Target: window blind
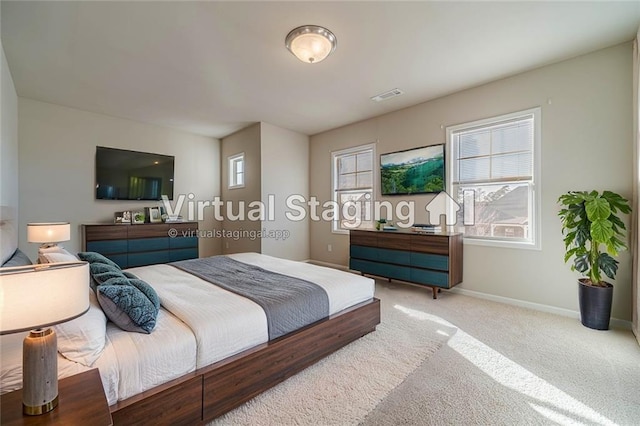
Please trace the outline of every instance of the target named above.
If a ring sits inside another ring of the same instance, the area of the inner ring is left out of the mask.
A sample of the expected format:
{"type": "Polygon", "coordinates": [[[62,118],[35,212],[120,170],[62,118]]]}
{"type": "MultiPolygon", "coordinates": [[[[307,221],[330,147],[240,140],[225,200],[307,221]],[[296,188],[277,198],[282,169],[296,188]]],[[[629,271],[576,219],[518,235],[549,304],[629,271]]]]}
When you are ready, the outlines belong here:
{"type": "Polygon", "coordinates": [[[488,126],[462,130],[452,133],[454,153],[454,160],[456,164],[453,184],[465,184],[533,180],[534,115],[528,115],[516,119],[505,121],[488,126]]]}

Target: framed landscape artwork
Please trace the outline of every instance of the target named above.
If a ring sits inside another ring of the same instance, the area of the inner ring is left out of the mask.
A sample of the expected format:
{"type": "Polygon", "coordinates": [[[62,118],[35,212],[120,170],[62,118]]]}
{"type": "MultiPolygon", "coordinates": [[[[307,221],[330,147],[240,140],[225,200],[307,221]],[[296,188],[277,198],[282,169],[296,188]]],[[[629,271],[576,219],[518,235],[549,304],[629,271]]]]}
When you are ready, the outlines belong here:
{"type": "Polygon", "coordinates": [[[402,195],[428,193],[435,193],[444,191],[445,179],[445,144],[440,144],[383,154],[380,157],[381,195],[402,195]]]}

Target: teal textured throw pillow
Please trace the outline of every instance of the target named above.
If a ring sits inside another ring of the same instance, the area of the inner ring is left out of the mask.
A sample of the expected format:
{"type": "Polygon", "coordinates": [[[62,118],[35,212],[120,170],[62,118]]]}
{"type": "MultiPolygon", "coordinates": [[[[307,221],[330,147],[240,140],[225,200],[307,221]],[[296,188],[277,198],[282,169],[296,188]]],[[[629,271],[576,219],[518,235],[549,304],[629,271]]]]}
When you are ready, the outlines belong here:
{"type": "Polygon", "coordinates": [[[97,285],[99,285],[113,278],[120,278],[124,279],[126,284],[126,277],[121,270],[117,266],[113,266],[109,264],[101,263],[90,263],[89,267],[91,277],[95,280],[97,285]]]}
{"type": "Polygon", "coordinates": [[[120,270],[121,268],[114,262],[103,255],[99,253],[95,252],[78,252],[77,255],[79,259],[89,262],[90,264],[99,263],[110,265],[120,270]]]}
{"type": "Polygon", "coordinates": [[[157,293],[146,282],[139,280],[130,280],[123,276],[110,279],[99,285],[97,289],[97,295],[98,301],[106,316],[120,328],[127,331],[140,332],[149,334],[155,327],[160,305],[157,293]]]}

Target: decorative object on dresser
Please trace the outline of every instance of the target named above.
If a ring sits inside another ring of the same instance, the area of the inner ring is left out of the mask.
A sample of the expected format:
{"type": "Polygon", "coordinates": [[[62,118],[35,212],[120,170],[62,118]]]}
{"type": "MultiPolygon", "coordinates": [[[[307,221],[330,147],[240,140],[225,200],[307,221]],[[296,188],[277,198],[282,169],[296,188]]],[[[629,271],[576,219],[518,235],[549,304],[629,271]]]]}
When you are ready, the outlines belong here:
{"type": "Polygon", "coordinates": [[[350,269],[369,274],[416,284],[431,287],[433,292],[433,298],[437,299],[437,291],[442,288],[448,289],[463,281],[463,235],[459,233],[421,233],[404,230],[391,231],[359,230],[350,230],[350,269]]]}
{"type": "Polygon", "coordinates": [[[141,224],[145,223],[145,215],[144,211],[135,211],[131,212],[131,223],[134,224],[141,224]]]}
{"type": "Polygon", "coordinates": [[[133,226],[123,226],[111,224],[88,224],[82,225],[83,235],[83,251],[89,251],[101,253],[123,268],[170,262],[195,258],[199,257],[198,246],[198,222],[182,222],[180,223],[156,223],[133,226]]]}
{"type": "Polygon", "coordinates": [[[0,335],[27,331],[31,330],[23,342],[23,387],[22,392],[23,412],[28,415],[40,415],[55,409],[58,404],[57,335],[49,326],[71,320],[85,313],[89,308],[89,290],[87,285],[89,278],[89,264],[84,262],[63,263],[2,268],[0,273],[0,335]]]}
{"type": "Polygon", "coordinates": [[[38,258],[38,263],[49,263],[44,261],[42,251],[48,248],[55,247],[57,242],[70,241],[70,226],[69,222],[50,222],[48,223],[29,223],[27,226],[27,241],[31,243],[42,243],[39,249],[38,258]]]}
{"type": "Polygon", "coordinates": [[[158,207],[148,207],[150,208],[146,208],[146,215],[149,219],[149,223],[158,223],[162,222],[162,220],[160,212],[158,207]]]}
{"type": "Polygon", "coordinates": [[[123,211],[121,212],[115,212],[114,215],[114,223],[125,224],[130,224],[131,222],[131,212],[129,211],[123,211]]]}

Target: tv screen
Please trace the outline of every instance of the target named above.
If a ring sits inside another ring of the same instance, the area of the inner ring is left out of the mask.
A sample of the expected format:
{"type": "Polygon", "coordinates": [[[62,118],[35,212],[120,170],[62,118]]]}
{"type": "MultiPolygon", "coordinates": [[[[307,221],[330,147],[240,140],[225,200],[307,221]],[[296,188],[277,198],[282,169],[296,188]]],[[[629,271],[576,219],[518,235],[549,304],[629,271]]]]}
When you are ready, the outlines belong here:
{"type": "Polygon", "coordinates": [[[162,195],[167,195],[169,199],[173,199],[174,175],[174,156],[156,154],[103,147],[97,146],[95,166],[96,174],[96,199],[121,200],[160,200],[162,195]]]}
{"type": "Polygon", "coordinates": [[[445,179],[444,144],[440,144],[384,154],[380,155],[381,179],[381,195],[399,195],[429,193],[434,193],[444,191],[445,179]]]}

